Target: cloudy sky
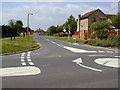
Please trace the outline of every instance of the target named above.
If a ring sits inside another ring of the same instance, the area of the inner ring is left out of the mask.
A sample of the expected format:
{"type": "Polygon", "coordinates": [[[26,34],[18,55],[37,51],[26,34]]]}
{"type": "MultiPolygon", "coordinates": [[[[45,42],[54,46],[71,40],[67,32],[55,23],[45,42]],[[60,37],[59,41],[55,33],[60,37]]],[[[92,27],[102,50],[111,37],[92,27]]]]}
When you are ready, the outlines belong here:
{"type": "Polygon", "coordinates": [[[27,25],[27,15],[28,13],[32,13],[34,14],[30,16],[30,25],[31,29],[35,30],[39,28],[41,28],[45,30],[52,25],[60,25],[64,23],[71,14],[77,18],[78,14],[80,14],[82,15],[87,12],[96,9],[101,9],[104,13],[111,14],[116,14],[118,10],[118,3],[116,2],[2,2],[2,20],[2,24],[8,24],[8,21],[11,19],[15,20],[19,20],[23,21],[24,27],[27,25]]]}

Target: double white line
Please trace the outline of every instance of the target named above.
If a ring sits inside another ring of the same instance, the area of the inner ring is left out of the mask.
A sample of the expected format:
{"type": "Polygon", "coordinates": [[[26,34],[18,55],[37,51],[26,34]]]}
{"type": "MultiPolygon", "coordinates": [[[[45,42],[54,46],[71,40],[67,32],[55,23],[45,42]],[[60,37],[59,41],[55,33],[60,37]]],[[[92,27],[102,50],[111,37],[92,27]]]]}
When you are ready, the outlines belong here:
{"type": "Polygon", "coordinates": [[[26,62],[30,63],[28,64],[30,65],[34,65],[34,64],[31,59],[30,56],[31,52],[30,50],[27,54],[27,60],[25,62],[25,53],[22,53],[21,56],[21,63],[23,66],[27,65],[26,62]]]}

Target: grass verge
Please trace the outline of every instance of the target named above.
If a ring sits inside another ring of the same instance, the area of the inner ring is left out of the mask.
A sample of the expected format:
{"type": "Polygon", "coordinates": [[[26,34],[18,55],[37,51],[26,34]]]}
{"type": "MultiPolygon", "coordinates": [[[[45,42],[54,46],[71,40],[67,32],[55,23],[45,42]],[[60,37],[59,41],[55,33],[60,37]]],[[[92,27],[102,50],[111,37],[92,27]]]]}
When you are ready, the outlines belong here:
{"type": "Polygon", "coordinates": [[[75,39],[74,40],[71,36],[68,41],[68,37],[60,37],[56,36],[53,38],[60,40],[72,43],[84,43],[85,41],[86,40],[75,39]]]}
{"type": "Polygon", "coordinates": [[[16,37],[16,40],[15,41],[11,41],[11,39],[9,38],[4,38],[0,40],[0,45],[1,43],[2,47],[0,50],[1,51],[0,54],[10,53],[22,51],[36,49],[40,47],[37,43],[37,41],[31,36],[30,35],[28,40],[28,37],[16,37]]]}

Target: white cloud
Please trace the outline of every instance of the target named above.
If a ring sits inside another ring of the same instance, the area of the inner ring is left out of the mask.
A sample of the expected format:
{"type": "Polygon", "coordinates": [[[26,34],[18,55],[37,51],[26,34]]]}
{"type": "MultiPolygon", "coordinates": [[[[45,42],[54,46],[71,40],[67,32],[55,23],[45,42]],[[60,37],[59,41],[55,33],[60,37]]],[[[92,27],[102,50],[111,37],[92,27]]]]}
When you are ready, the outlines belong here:
{"type": "Polygon", "coordinates": [[[65,3],[67,2],[61,3],[63,2],[55,3],[45,3],[41,2],[37,3],[30,2],[28,3],[24,3],[23,5],[11,6],[8,5],[4,6],[3,4],[2,13],[3,24],[7,24],[8,22],[8,20],[13,19],[18,20],[22,20],[24,24],[24,26],[26,26],[27,16],[28,13],[32,13],[35,15],[30,16],[30,27],[35,30],[39,28],[42,28],[46,30],[50,25],[60,25],[64,23],[71,14],[75,16],[77,19],[77,15],[79,14],[83,14],[89,11],[97,8],[101,8],[106,13],[110,12],[111,13],[115,13],[115,11],[109,10],[106,8],[113,9],[113,8],[116,9],[113,6],[113,4],[107,7],[108,8],[104,7],[97,7],[93,5],[82,3],[65,3]]]}

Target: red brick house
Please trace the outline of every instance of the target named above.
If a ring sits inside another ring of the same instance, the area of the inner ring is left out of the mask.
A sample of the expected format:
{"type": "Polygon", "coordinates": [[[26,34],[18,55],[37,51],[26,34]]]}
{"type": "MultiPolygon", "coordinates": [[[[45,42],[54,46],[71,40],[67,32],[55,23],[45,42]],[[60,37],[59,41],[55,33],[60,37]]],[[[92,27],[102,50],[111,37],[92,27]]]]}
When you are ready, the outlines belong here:
{"type": "Polygon", "coordinates": [[[73,36],[71,37],[76,38],[85,39],[85,33],[87,33],[87,39],[90,39],[91,35],[95,32],[92,30],[90,30],[90,27],[93,23],[98,22],[103,22],[107,20],[107,21],[111,21],[111,18],[115,15],[109,14],[105,14],[99,9],[98,9],[88,12],[81,16],[82,15],[78,15],[77,24],[77,30],[73,36]]]}

